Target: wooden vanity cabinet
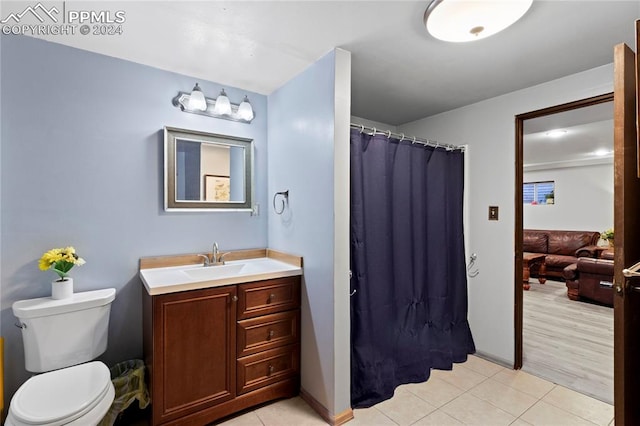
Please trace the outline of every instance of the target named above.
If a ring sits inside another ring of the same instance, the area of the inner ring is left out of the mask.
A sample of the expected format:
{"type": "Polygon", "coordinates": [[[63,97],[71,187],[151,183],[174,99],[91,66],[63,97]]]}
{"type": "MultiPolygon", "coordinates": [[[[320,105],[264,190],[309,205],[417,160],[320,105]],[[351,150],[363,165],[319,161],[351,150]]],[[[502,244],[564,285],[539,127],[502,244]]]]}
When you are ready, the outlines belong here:
{"type": "Polygon", "coordinates": [[[151,425],[205,425],[244,409],[272,400],[299,394],[300,322],[300,276],[294,276],[256,282],[151,296],[145,293],[143,297],[143,339],[151,399],[151,425]]]}

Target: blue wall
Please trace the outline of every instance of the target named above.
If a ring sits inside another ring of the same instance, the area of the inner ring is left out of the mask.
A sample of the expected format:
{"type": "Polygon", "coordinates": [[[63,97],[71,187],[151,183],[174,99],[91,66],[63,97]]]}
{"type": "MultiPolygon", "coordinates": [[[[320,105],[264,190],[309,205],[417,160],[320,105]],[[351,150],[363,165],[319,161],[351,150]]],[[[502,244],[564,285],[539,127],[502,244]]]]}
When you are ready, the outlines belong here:
{"type": "MultiPolygon", "coordinates": [[[[108,351],[101,357],[108,364],[142,356],[141,283],[138,277],[138,259],[145,256],[208,251],[215,240],[222,250],[267,246],[267,216],[252,217],[247,213],[168,213],[163,211],[163,180],[162,127],[173,126],[255,139],[255,194],[261,206],[267,206],[266,97],[248,92],[256,117],[251,125],[183,113],[172,105],[171,100],[179,91],[190,91],[197,79],[28,37],[2,35],[1,40],[1,207],[1,333],[6,339],[6,390],[8,399],[28,375],[24,368],[22,340],[11,310],[12,303],[17,300],[50,295],[50,284],[56,274],[38,271],[37,260],[49,248],[74,245],[87,264],[73,269],[76,292],[114,286],[118,291],[112,310],[108,351]]],[[[219,84],[198,80],[206,95],[214,96],[222,89],[219,84]]],[[[233,102],[241,101],[246,91],[224,87],[233,102]]]]}
{"type": "MultiPolygon", "coordinates": [[[[273,198],[274,192],[289,190],[289,207],[279,216],[269,204],[269,247],[304,256],[304,277],[302,293],[301,334],[301,384],[303,389],[325,407],[333,416],[349,408],[349,376],[336,378],[336,372],[349,365],[349,333],[339,333],[347,339],[336,342],[336,328],[349,329],[348,284],[348,266],[336,281],[342,284],[341,294],[334,288],[336,223],[348,220],[348,124],[343,133],[347,143],[346,160],[346,172],[335,174],[335,132],[338,121],[348,123],[350,113],[349,109],[342,109],[343,116],[336,116],[336,97],[350,98],[349,84],[345,88],[346,93],[336,93],[336,87],[345,87],[336,83],[336,51],[332,51],[313,64],[268,97],[269,181],[269,196],[273,198]],[[344,200],[335,200],[334,176],[345,176],[340,184],[345,187],[344,200]],[[336,303],[336,298],[341,298],[345,303],[336,303]],[[336,312],[337,304],[343,310],[336,312]],[[346,214],[341,213],[346,204],[346,214]]],[[[348,250],[348,230],[343,236],[348,250]]],[[[348,254],[344,253],[344,264],[348,264],[348,254]]],[[[350,80],[350,73],[340,75],[350,80]]],[[[347,69],[351,70],[349,56],[347,69]]]]}

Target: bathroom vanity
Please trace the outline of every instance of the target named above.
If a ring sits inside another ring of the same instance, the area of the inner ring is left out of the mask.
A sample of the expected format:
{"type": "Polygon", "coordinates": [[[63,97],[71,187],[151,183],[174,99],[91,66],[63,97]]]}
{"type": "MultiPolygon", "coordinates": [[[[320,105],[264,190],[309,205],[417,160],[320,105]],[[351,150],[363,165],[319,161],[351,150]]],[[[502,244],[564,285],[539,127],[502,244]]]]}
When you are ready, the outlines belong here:
{"type": "Polygon", "coordinates": [[[140,259],[140,275],[145,287],[143,298],[143,341],[152,402],[151,425],[204,425],[252,406],[280,398],[294,396],[299,393],[300,337],[300,285],[302,270],[301,258],[266,249],[228,253],[226,265],[204,267],[198,254],[140,259]]]}

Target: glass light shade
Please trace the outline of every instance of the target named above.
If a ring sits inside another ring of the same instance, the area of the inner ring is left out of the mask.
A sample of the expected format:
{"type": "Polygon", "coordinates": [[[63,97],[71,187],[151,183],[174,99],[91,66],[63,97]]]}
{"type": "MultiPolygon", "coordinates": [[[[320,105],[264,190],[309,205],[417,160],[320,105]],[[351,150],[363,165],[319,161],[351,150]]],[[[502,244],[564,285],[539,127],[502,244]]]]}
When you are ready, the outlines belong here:
{"type": "Polygon", "coordinates": [[[232,111],[230,101],[223,88],[216,100],[214,108],[213,113],[219,115],[230,115],[232,111]]]}
{"type": "Polygon", "coordinates": [[[424,16],[424,22],[429,33],[434,37],[443,41],[458,42],[465,42],[478,40],[488,37],[505,29],[521,18],[532,5],[533,0],[434,0],[427,9],[424,16]]]}
{"type": "Polygon", "coordinates": [[[190,95],[188,103],[188,108],[191,110],[199,110],[204,111],[207,109],[207,105],[205,97],[197,82],[190,95]]]}
{"type": "Polygon", "coordinates": [[[254,113],[251,105],[249,101],[247,96],[245,96],[243,101],[240,104],[238,108],[237,114],[238,118],[242,119],[246,121],[251,121],[254,117],[254,113]]]}

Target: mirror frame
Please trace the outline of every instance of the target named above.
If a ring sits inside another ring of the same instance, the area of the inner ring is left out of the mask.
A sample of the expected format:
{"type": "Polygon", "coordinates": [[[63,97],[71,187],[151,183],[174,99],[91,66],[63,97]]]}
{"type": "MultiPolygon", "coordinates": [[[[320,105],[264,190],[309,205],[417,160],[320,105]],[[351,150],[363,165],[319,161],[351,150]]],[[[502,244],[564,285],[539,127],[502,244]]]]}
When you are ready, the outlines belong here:
{"type": "Polygon", "coordinates": [[[253,139],[244,138],[198,131],[165,126],[164,131],[164,207],[165,211],[191,211],[195,210],[206,211],[253,211],[253,170],[254,146],[253,139]],[[245,148],[244,165],[244,184],[245,200],[238,202],[221,202],[181,200],[176,200],[176,140],[184,140],[236,147],[245,148]]]}

